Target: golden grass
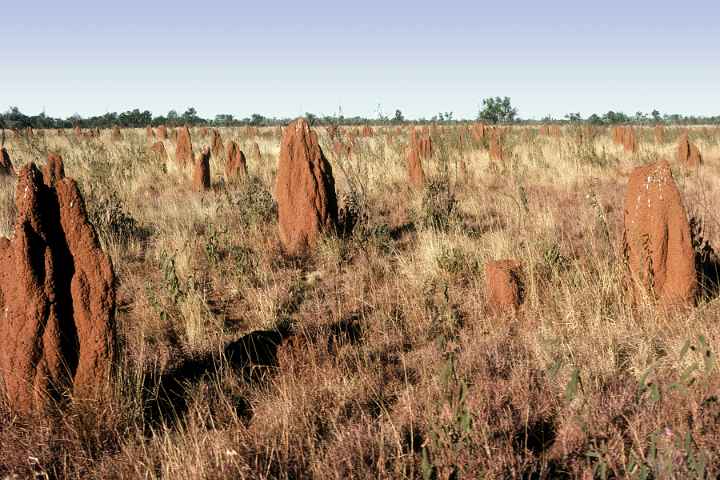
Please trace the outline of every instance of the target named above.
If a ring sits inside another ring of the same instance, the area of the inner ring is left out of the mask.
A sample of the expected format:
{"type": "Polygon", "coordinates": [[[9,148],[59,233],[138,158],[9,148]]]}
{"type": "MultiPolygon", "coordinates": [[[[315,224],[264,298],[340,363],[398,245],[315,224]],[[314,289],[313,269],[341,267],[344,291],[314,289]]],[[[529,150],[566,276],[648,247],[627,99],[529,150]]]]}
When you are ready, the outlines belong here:
{"type": "MultiPolygon", "coordinates": [[[[173,140],[164,141],[169,159],[161,163],[146,152],[145,130],[123,130],[124,141],[113,143],[107,130],[100,139],[81,140],[49,132],[30,141],[13,136],[7,147],[16,168],[28,161],[43,163],[48,149],[63,154],[66,174],[77,179],[119,277],[117,318],[123,345],[115,396],[95,404],[74,404],[63,414],[21,420],[0,405],[0,477],[45,472],[55,478],[457,478],[592,478],[706,478],[720,472],[720,376],[715,362],[720,333],[717,298],[704,299],[690,312],[663,312],[645,298],[634,302],[626,288],[619,247],[624,187],[633,166],[659,158],[674,159],[678,129],[666,128],[666,144],[655,145],[651,129],[638,128],[639,152],[629,156],[603,131],[581,143],[569,126],[560,138],[540,137],[532,127],[514,127],[505,142],[510,153],[502,166],[492,166],[486,149],[452,126],[434,134],[435,156],[423,165],[429,178],[451,189],[457,204],[445,224],[429,224],[428,193],[408,189],[403,154],[408,135],[387,137],[380,127],[370,139],[358,138],[351,159],[336,158],[324,129],[319,129],[321,145],[331,161],[339,195],[360,188],[368,217],[351,238],[325,238],[308,259],[283,259],[278,243],[272,195],[280,140],[272,128],[248,139],[245,129],[220,129],[224,144],[234,139],[246,154],[251,180],[235,185],[224,184],[224,158],[211,159],[213,191],[201,194],[190,191],[190,171],[175,167],[173,140]],[[525,267],[525,304],[517,314],[493,317],[484,307],[483,266],[487,260],[517,257],[525,267]],[[225,346],[252,339],[257,355],[239,366],[225,346]],[[263,162],[252,162],[252,142],[259,144],[263,162]],[[467,178],[458,176],[461,157],[467,165],[467,178]]],[[[690,132],[706,161],[697,171],[674,170],[690,214],[704,220],[704,237],[719,245],[720,135],[697,128],[690,132]]],[[[0,235],[11,235],[14,218],[14,181],[0,181],[0,235]]],[[[210,141],[193,131],[194,150],[210,141]]]]}

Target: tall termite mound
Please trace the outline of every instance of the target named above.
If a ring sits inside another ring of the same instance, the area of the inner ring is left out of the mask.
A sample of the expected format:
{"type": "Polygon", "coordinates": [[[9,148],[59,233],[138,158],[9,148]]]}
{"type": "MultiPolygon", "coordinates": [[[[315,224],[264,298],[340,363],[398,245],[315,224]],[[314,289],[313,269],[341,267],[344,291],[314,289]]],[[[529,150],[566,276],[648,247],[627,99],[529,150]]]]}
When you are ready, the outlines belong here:
{"type": "Polygon", "coordinates": [[[212,154],[215,158],[219,160],[222,156],[224,152],[224,148],[221,136],[219,132],[215,128],[211,132],[211,148],[212,154]]]}
{"type": "Polygon", "coordinates": [[[261,151],[257,142],[253,142],[252,151],[252,160],[255,165],[259,165],[261,163],[262,159],[261,151]]]}
{"type": "Polygon", "coordinates": [[[178,166],[183,167],[193,163],[193,152],[189,128],[186,126],[178,128],[175,159],[178,166]]]}
{"type": "Polygon", "coordinates": [[[315,245],[321,233],[334,231],[337,223],[337,202],[332,169],[320,147],[317,136],[310,128],[306,120],[301,118],[291,123],[285,130],[282,138],[275,192],[278,208],[280,240],[286,253],[290,255],[301,255],[315,245]]]}
{"type": "Polygon", "coordinates": [[[210,189],[211,184],[210,179],[210,167],[209,163],[210,155],[210,149],[206,146],[195,158],[193,170],[193,190],[200,192],[210,189]]]}
{"type": "Polygon", "coordinates": [[[52,186],[60,180],[65,178],[64,165],[62,157],[58,154],[54,153],[49,153],[45,167],[43,169],[43,177],[44,183],[48,186],[52,186]]]}
{"type": "Polygon", "coordinates": [[[227,144],[227,154],[225,170],[225,176],[227,181],[230,181],[246,177],[247,175],[247,165],[245,155],[239,147],[233,140],[227,144]]]}
{"type": "Polygon", "coordinates": [[[118,126],[114,126],[111,133],[111,137],[112,141],[116,142],[117,141],[121,141],[123,137],[120,129],[118,126]]]}
{"type": "Polygon", "coordinates": [[[522,264],[515,260],[508,259],[506,260],[492,261],[487,263],[485,267],[485,291],[488,308],[495,312],[499,312],[513,310],[517,309],[523,301],[522,264]]]}
{"type": "Polygon", "coordinates": [[[696,281],[695,260],[687,214],[667,160],[634,168],[626,191],[624,211],[624,249],[633,282],[641,286],[653,296],[665,304],[689,304],[694,300],[696,281]]]}
{"type": "Polygon", "coordinates": [[[697,146],[690,142],[688,132],[684,132],[679,139],[677,150],[677,159],[680,164],[690,167],[698,167],[702,162],[702,156],[697,146]]]}
{"type": "Polygon", "coordinates": [[[9,176],[15,176],[15,171],[13,166],[9,155],[6,149],[3,146],[0,150],[0,177],[9,176]]]}
{"type": "Polygon", "coordinates": [[[114,275],[110,258],[101,249],[95,230],[88,220],[83,199],[75,181],[68,178],[60,179],[48,186],[33,163],[20,169],[16,194],[17,216],[12,239],[0,238],[0,305],[2,313],[0,324],[0,372],[10,405],[16,410],[23,412],[36,411],[71,394],[76,398],[93,398],[101,394],[107,386],[112,367],[116,335],[114,321],[115,297],[114,275]]]}

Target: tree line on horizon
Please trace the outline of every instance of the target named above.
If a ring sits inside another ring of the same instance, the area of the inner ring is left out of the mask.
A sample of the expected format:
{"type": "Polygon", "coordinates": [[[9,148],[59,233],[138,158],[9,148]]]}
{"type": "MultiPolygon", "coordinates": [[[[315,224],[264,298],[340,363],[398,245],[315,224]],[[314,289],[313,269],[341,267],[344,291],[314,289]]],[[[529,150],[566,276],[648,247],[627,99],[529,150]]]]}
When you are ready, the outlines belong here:
{"type": "MultiPolygon", "coordinates": [[[[541,119],[522,119],[517,114],[517,109],[512,106],[510,98],[491,97],[484,99],[476,119],[459,119],[454,117],[452,112],[442,112],[430,118],[406,119],[401,110],[397,109],[393,117],[380,114],[375,118],[367,118],[359,116],[347,117],[340,114],[319,116],[306,111],[305,116],[310,124],[328,125],[333,124],[362,125],[368,124],[379,125],[396,125],[408,123],[424,124],[429,123],[452,124],[480,121],[491,124],[580,123],[587,123],[595,125],[611,125],[628,123],[645,124],[675,124],[682,125],[705,124],[720,124],[720,116],[686,116],[678,114],[662,114],[655,109],[650,113],[637,112],[633,115],[628,115],[622,112],[609,111],[604,114],[593,114],[583,119],[580,113],[570,113],[559,119],[548,116],[541,119]]],[[[173,126],[185,125],[192,126],[273,126],[288,124],[293,119],[269,117],[256,113],[244,118],[236,118],[231,114],[218,114],[212,119],[201,118],[194,107],[189,107],[181,114],[172,109],[165,115],[154,116],[149,110],[135,109],[120,113],[114,112],[99,116],[83,117],[77,114],[64,119],[47,116],[44,112],[33,116],[22,113],[18,107],[13,106],[0,115],[0,128],[19,129],[30,127],[34,129],[53,128],[110,128],[116,126],[130,128],[156,127],[160,125],[173,126]]]]}

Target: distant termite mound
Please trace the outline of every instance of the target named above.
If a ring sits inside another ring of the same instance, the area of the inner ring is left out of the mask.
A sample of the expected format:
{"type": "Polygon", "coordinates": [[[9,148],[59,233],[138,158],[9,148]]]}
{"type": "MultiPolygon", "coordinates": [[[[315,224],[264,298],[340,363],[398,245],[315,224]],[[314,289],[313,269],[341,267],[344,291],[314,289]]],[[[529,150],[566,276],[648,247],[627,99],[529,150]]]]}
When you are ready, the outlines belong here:
{"type": "Polygon", "coordinates": [[[175,159],[178,166],[183,167],[193,163],[193,152],[189,128],[185,126],[178,129],[176,147],[175,159]]]}

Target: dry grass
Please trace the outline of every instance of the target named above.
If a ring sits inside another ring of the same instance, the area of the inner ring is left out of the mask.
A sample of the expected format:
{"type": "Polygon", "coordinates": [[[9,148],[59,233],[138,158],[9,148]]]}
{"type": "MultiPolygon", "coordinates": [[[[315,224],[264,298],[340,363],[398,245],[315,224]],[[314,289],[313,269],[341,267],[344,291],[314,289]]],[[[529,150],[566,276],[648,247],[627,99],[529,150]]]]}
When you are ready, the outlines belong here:
{"type": "MultiPolygon", "coordinates": [[[[511,154],[500,167],[491,165],[486,149],[452,128],[433,133],[436,155],[424,168],[438,190],[413,193],[406,185],[403,149],[407,136],[358,138],[352,159],[334,158],[330,140],[321,134],[322,147],[331,160],[339,193],[357,192],[367,216],[350,239],[326,238],[309,259],[284,260],[278,246],[272,189],[280,143],[274,128],[248,139],[244,129],[221,129],[223,141],[235,140],[248,156],[250,180],[233,186],[223,183],[224,158],[211,160],[214,191],[200,195],[190,190],[190,172],[155,160],[146,151],[145,130],[124,131],[124,141],[112,144],[108,137],[80,141],[48,132],[43,138],[11,138],[7,148],[16,166],[32,160],[42,163],[48,148],[63,154],[66,174],[78,179],[97,228],[119,274],[118,318],[123,346],[115,396],[96,404],[77,403],[63,413],[32,419],[19,418],[0,405],[0,477],[43,475],[66,478],[489,478],[710,478],[720,473],[720,376],[715,362],[720,336],[718,299],[703,299],[692,312],[662,312],[646,301],[633,302],[626,289],[618,248],[624,188],[632,166],[663,157],[673,158],[678,131],[667,129],[665,145],[655,145],[651,130],[638,129],[639,152],[628,156],[602,131],[581,143],[569,127],[561,138],[538,137],[536,129],[514,127],[505,142],[511,154]],[[515,256],[525,264],[525,305],[516,315],[494,316],[485,311],[482,284],[485,261],[515,256]],[[249,154],[256,140],[264,158],[258,165],[249,154]],[[467,177],[458,176],[460,159],[467,163],[467,177]],[[450,190],[454,208],[445,211],[450,190]]],[[[720,147],[718,131],[691,131],[706,161],[698,171],[675,170],[690,214],[704,220],[704,237],[719,245],[720,147]]],[[[14,218],[14,182],[0,183],[0,234],[10,234],[14,218]]],[[[195,149],[210,141],[193,132],[195,149]]],[[[170,159],[175,155],[173,141],[165,142],[170,159]]]]}

